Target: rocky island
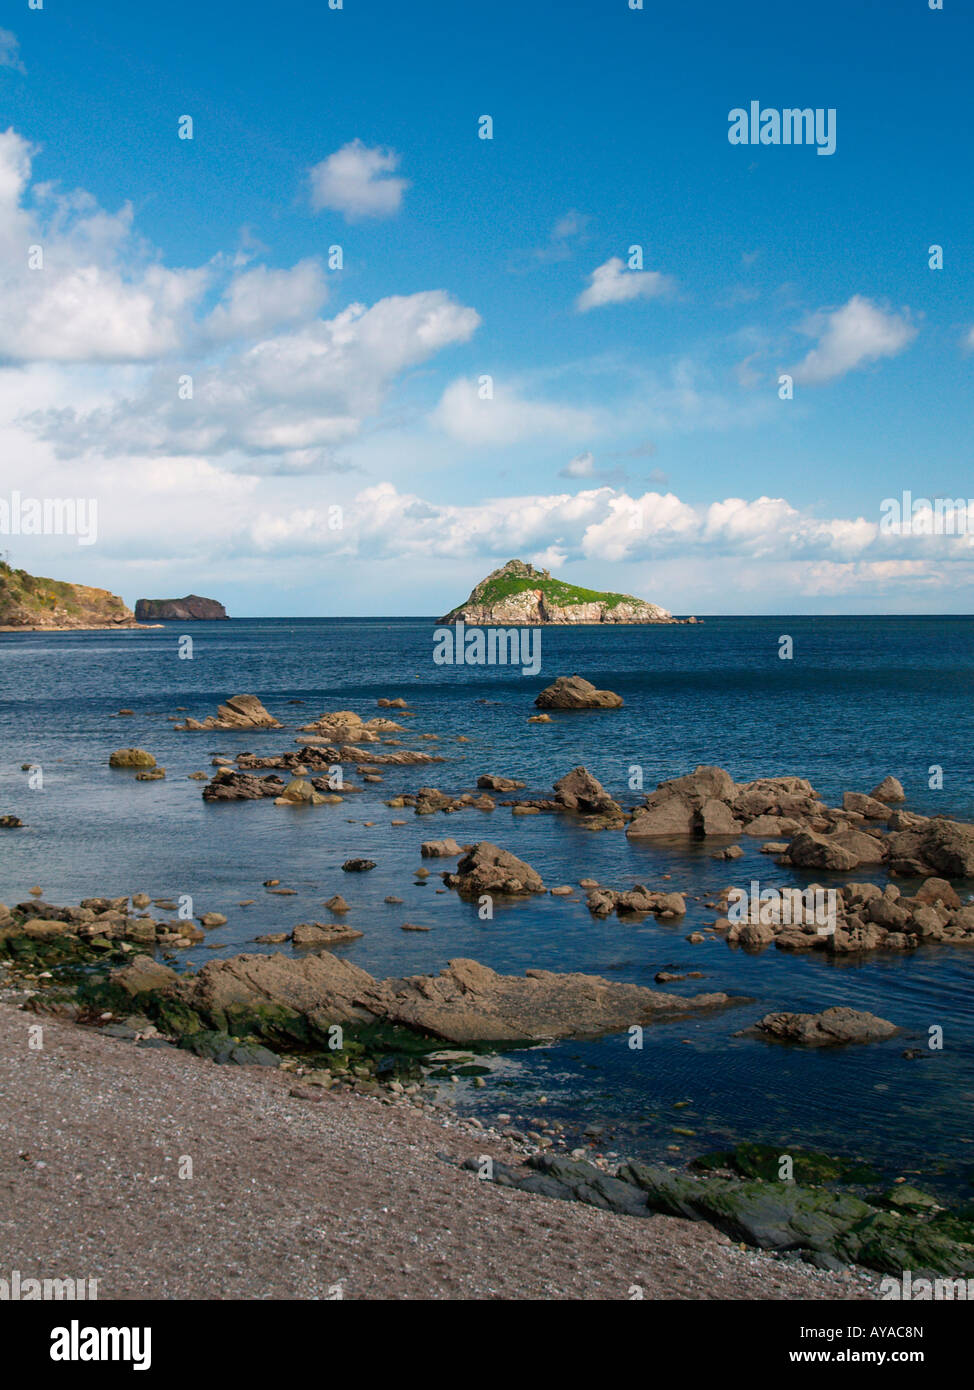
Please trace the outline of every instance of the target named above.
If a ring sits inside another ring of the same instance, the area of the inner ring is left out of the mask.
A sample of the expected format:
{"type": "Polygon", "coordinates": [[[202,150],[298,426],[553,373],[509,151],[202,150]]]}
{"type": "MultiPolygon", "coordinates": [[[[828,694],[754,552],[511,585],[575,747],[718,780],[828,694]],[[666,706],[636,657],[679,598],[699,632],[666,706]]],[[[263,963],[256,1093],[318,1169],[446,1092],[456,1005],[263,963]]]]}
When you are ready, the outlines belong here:
{"type": "Polygon", "coordinates": [[[191,594],[183,598],[167,600],[139,598],[136,603],[135,618],[140,621],[177,620],[215,620],[228,619],[228,615],[224,606],[216,600],[191,594]]]}
{"type": "Polygon", "coordinates": [[[0,630],[126,629],[139,626],[137,619],[120,598],[107,590],[35,576],[0,561],[0,630]]]}
{"type": "Polygon", "coordinates": [[[566,624],[670,624],[683,621],[696,622],[695,618],[681,620],[659,605],[625,594],[590,590],[553,578],[549,572],[518,559],[512,559],[477,584],[465,602],[439,619],[440,623],[463,623],[479,626],[566,624]]]}

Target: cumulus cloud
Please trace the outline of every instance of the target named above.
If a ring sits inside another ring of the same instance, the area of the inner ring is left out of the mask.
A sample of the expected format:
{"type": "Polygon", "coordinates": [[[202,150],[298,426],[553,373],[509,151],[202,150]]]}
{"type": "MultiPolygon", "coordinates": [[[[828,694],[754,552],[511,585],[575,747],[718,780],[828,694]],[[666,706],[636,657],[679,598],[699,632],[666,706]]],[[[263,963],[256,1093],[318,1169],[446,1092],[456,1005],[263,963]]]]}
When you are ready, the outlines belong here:
{"type": "Polygon", "coordinates": [[[627,269],[622,259],[618,257],[613,257],[591,272],[588,287],[577,297],[576,308],[580,313],[610,304],[623,303],[639,298],[649,299],[659,297],[671,287],[670,278],[657,271],[635,271],[627,269]]]}
{"type": "MultiPolygon", "coordinates": [[[[748,561],[759,574],[763,563],[893,566],[949,560],[974,561],[972,536],[911,536],[882,534],[878,519],[813,516],[779,497],[728,498],[692,505],[671,492],[630,493],[605,485],[578,492],[496,497],[470,506],[437,502],[384,482],[358,491],[346,505],[342,543],[356,553],[384,559],[464,558],[483,567],[514,555],[549,556],[552,568],[580,560],[615,563],[696,557],[696,562],[748,561]]],[[[279,518],[273,529],[264,518],[259,543],[288,549],[305,542],[312,548],[332,548],[339,542],[323,533],[326,514],[297,510],[289,519],[279,518]]]]}
{"type": "Polygon", "coordinates": [[[65,194],[48,184],[35,187],[35,208],[23,206],[35,151],[13,128],[0,133],[0,358],[10,361],[115,362],[148,360],[174,350],[184,340],[195,308],[211,276],[206,268],[170,270],[152,261],[132,230],[132,208],[127,205],[114,215],[106,212],[83,190],[65,194]]]}
{"type": "Polygon", "coordinates": [[[305,321],[316,314],[328,297],[325,274],[319,262],[313,259],[305,259],[289,269],[273,269],[260,265],[235,276],[228,285],[220,301],[205,321],[205,327],[216,340],[261,336],[285,324],[305,321]]]}
{"type": "MultiPolygon", "coordinates": [[[[393,380],[450,345],[468,340],[480,322],[476,312],[455,302],[443,291],[427,291],[408,296],[390,296],[369,307],[354,303],[329,320],[317,319],[291,331],[267,337],[195,372],[192,399],[181,398],[173,371],[157,368],[138,393],[86,412],[70,407],[31,413],[27,422],[65,457],[94,449],[103,454],[146,453],[230,456],[230,465],[267,472],[315,471],[336,466],[330,450],[357,435],[364,421],[377,413],[393,380]]],[[[261,279],[241,297],[247,312],[260,310],[268,282],[261,279]]]]}
{"type": "Polygon", "coordinates": [[[792,371],[796,381],[806,384],[821,384],[884,357],[894,357],[906,348],[917,334],[907,312],[900,314],[884,310],[864,296],[854,295],[844,306],[831,311],[823,311],[812,317],[803,331],[818,338],[818,343],[792,371]]]}
{"type": "Polygon", "coordinates": [[[592,432],[596,425],[595,415],[592,411],[555,403],[526,399],[515,385],[491,382],[492,395],[486,395],[479,381],[460,378],[448,386],[430,417],[432,424],[460,442],[474,446],[497,446],[508,445],[538,436],[555,435],[573,436],[592,432]]]}
{"type": "Polygon", "coordinates": [[[404,193],[409,186],[408,180],[392,176],[400,163],[400,156],[394,150],[367,146],[359,139],[355,139],[313,167],[310,174],[312,207],[317,211],[326,209],[341,212],[348,221],[392,216],[399,211],[404,193]]]}

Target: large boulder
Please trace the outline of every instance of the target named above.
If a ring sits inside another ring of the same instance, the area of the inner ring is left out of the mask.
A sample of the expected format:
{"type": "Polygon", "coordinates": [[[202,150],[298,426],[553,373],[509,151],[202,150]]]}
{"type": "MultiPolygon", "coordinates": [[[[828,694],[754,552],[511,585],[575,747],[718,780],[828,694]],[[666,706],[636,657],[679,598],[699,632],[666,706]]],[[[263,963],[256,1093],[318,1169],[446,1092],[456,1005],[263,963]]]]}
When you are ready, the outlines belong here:
{"type": "Polygon", "coordinates": [[[884,820],[888,818],[890,813],[888,806],[881,801],[868,795],[846,791],[843,796],[843,809],[863,816],[867,819],[884,820]]]}
{"type": "Polygon", "coordinates": [[[974,825],[945,819],[939,817],[930,820],[921,832],[920,847],[922,856],[932,868],[949,877],[974,877],[974,825]]]}
{"type": "Polygon", "coordinates": [[[566,809],[588,815],[602,815],[621,820],[623,816],[622,808],[606,791],[595,777],[583,766],[577,766],[554,784],[556,802],[566,809]]]}
{"type": "Polygon", "coordinates": [[[903,802],[907,799],[901,782],[893,776],[887,776],[869,793],[870,797],[877,801],[889,804],[894,804],[903,802]]]}
{"type": "Polygon", "coordinates": [[[543,709],[579,709],[620,708],[624,703],[621,697],[615,693],[607,690],[600,690],[587,680],[577,675],[573,675],[569,677],[561,676],[539,693],[534,702],[537,707],[543,709]]]}
{"type": "Polygon", "coordinates": [[[800,867],[821,868],[835,870],[853,870],[860,862],[859,858],[853,850],[844,845],[835,836],[827,836],[803,829],[788,845],[787,856],[792,864],[800,867]]]}
{"type": "Polygon", "coordinates": [[[843,1006],[834,1006],[817,1014],[780,1012],[766,1015],[755,1025],[759,1032],[773,1038],[814,1046],[822,1046],[870,1042],[887,1039],[898,1031],[896,1025],[873,1014],[843,1006]]]}
{"type": "Polygon", "coordinates": [[[626,833],[628,838],[650,838],[674,836],[691,836],[695,833],[696,817],[695,810],[689,801],[679,793],[674,793],[642,808],[636,807],[626,833]]]}
{"type": "Polygon", "coordinates": [[[729,773],[718,767],[700,765],[690,774],[663,782],[647,798],[644,806],[636,808],[626,833],[631,838],[651,838],[671,836],[735,836],[741,832],[741,822],[734,816],[730,803],[736,794],[737,788],[729,773]]]}
{"type": "Polygon", "coordinates": [[[463,897],[478,897],[483,894],[495,894],[518,896],[545,891],[543,881],[532,867],[509,852],[490,842],[477,842],[459,862],[456,873],[444,873],[444,881],[448,887],[456,889],[463,897]]]}
{"type": "Polygon", "coordinates": [[[123,768],[150,769],[156,767],[156,759],[152,754],[145,750],[137,748],[123,748],[113,751],[109,758],[109,766],[113,768],[123,768]]]}

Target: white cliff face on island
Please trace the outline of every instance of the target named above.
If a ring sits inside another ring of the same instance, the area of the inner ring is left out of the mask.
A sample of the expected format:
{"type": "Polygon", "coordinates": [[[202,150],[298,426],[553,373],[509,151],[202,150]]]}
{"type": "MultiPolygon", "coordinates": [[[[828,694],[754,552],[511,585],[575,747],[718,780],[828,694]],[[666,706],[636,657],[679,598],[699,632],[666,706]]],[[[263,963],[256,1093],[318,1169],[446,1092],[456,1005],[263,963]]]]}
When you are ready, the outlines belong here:
{"type": "Polygon", "coordinates": [[[440,619],[441,623],[463,622],[474,626],[531,626],[547,624],[669,624],[683,621],[696,622],[696,618],[678,619],[662,606],[628,595],[588,590],[553,578],[547,570],[539,570],[528,563],[513,559],[476,585],[466,602],[440,619]]]}

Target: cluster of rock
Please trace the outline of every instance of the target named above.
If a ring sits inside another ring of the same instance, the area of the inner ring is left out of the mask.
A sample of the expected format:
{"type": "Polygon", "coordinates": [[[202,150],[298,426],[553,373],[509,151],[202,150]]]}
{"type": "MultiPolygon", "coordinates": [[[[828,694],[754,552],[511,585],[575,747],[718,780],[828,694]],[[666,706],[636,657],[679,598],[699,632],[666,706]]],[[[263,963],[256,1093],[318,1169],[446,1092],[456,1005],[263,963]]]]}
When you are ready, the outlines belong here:
{"type": "MultiPolygon", "coordinates": [[[[773,943],[779,950],[820,950],[833,955],[851,955],[877,950],[913,950],[926,941],[974,945],[974,903],[964,904],[950,883],[941,878],[927,877],[912,895],[904,894],[896,884],[849,883],[834,890],[836,907],[834,929],[824,929],[814,907],[796,903],[797,910],[785,909],[784,899],[752,906],[742,915],[748,920],[718,919],[717,929],[725,932],[728,943],[759,950],[773,943]]],[[[720,901],[725,908],[731,895],[744,890],[723,889],[720,901]]]]}
{"type": "MultiPolygon", "coordinates": [[[[710,1223],[733,1240],[766,1250],[797,1252],[814,1265],[835,1271],[851,1263],[901,1277],[904,1268],[919,1273],[974,1275],[974,1225],[969,1212],[955,1213],[945,1210],[936,1199],[907,1185],[865,1198],[853,1192],[774,1178],[780,1154],[769,1149],[762,1170],[769,1178],[736,1175],[699,1177],[637,1162],[623,1163],[613,1175],[584,1160],[539,1153],[519,1167],[494,1161],[488,1176],[498,1184],[563,1200],[573,1200],[625,1215],[647,1218],[659,1214],[710,1223]]],[[[480,1171],[478,1160],[472,1158],[464,1166],[480,1171]]]]}
{"type": "Polygon", "coordinates": [[[258,697],[249,694],[230,696],[225,703],[218,706],[217,714],[201,721],[188,717],[184,722],[174,724],[174,728],[181,731],[208,730],[225,730],[276,729],[282,727],[280,722],[269,714],[258,697]]]}
{"type": "Polygon", "coordinates": [[[621,708],[624,703],[622,697],[611,691],[598,689],[589,681],[577,675],[559,677],[539,693],[534,702],[537,707],[543,709],[598,709],[621,708]]]}
{"type": "Polygon", "coordinates": [[[151,903],[147,895],[137,895],[131,904],[128,896],[113,898],[96,897],[84,899],[79,905],[58,906],[39,900],[19,903],[12,910],[0,903],[0,953],[14,957],[49,956],[53,959],[81,954],[93,957],[122,945],[124,949],[131,949],[130,943],[142,946],[185,947],[204,940],[203,927],[223,926],[227,919],[220,913],[203,914],[198,920],[177,918],[161,921],[140,910],[151,903]]]}
{"type": "Polygon", "coordinates": [[[589,889],[587,896],[587,906],[594,916],[605,919],[614,912],[621,918],[646,915],[651,913],[664,920],[674,920],[686,914],[686,901],[683,893],[655,891],[637,883],[632,889],[619,891],[601,886],[589,889]]]}
{"type": "Polygon", "coordinates": [[[471,808],[483,811],[493,811],[496,807],[496,802],[484,792],[479,795],[469,792],[454,796],[431,787],[420,787],[416,793],[402,793],[385,801],[385,806],[394,809],[412,807],[416,815],[429,815],[439,812],[450,814],[471,808]]]}
{"type": "Polygon", "coordinates": [[[475,961],[456,958],[438,975],[378,980],[350,962],[325,951],[303,956],[243,955],[208,963],[198,974],[181,975],[169,970],[160,988],[159,966],[143,957],[114,972],[111,980],[134,994],[152,992],[153,997],[139,1002],[150,1015],[190,1032],[202,1027],[242,1037],[252,1036],[271,1045],[315,1044],[327,1047],[332,1025],[390,1024],[455,1043],[530,1043],[558,1037],[595,1036],[632,1026],[728,1005],[728,995],[716,993],[684,997],[588,975],[529,970],[522,976],[502,975],[475,961]],[[151,968],[149,985],[143,988],[146,964],[151,968]]]}
{"type": "Polygon", "coordinates": [[[633,812],[626,834],[633,839],[672,837],[734,837],[742,835],[779,840],[783,864],[841,871],[883,863],[893,872],[906,875],[944,874],[950,877],[974,876],[974,826],[940,817],[923,817],[891,806],[905,799],[901,784],[889,776],[869,793],[845,792],[842,807],[828,807],[808,781],[794,776],[762,778],[739,785],[720,767],[698,766],[692,774],[660,783],[633,812]]]}
{"type": "Polygon", "coordinates": [[[352,743],[378,742],[383,735],[403,731],[403,726],[390,719],[377,716],[365,722],[354,711],[342,710],[323,713],[318,719],[300,727],[300,732],[314,735],[334,743],[352,743]]]}

